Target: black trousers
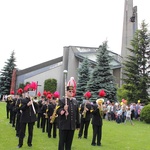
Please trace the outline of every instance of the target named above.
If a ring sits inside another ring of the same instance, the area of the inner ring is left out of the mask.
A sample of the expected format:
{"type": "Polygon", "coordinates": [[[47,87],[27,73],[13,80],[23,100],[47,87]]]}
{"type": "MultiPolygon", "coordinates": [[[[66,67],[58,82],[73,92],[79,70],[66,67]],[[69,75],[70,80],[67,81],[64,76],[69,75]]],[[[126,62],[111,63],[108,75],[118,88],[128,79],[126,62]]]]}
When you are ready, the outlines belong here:
{"type": "Polygon", "coordinates": [[[48,118],[43,118],[42,128],[42,132],[45,132],[45,126],[46,128],[46,132],[48,132],[48,118]]]}
{"type": "Polygon", "coordinates": [[[93,131],[93,133],[92,144],[96,144],[97,143],[97,145],[101,144],[102,130],[102,126],[94,125],[92,125],[93,131]],[[95,141],[97,140],[97,142],[95,141]],[[96,138],[97,138],[97,139],[96,139],[96,138]]]}
{"type": "Polygon", "coordinates": [[[12,123],[13,121],[13,110],[12,109],[8,110],[10,111],[10,118],[8,119],[10,119],[9,123],[12,123]]]}
{"type": "Polygon", "coordinates": [[[12,127],[15,127],[16,121],[16,116],[17,112],[16,111],[12,111],[12,127]]]}
{"type": "Polygon", "coordinates": [[[48,119],[48,137],[51,137],[52,134],[54,139],[55,137],[56,139],[57,134],[56,131],[57,129],[56,122],[52,123],[50,123],[50,119],[48,119]]]}
{"type": "Polygon", "coordinates": [[[27,144],[30,145],[32,144],[33,130],[34,122],[32,122],[30,123],[21,123],[20,131],[19,136],[19,145],[22,146],[23,144],[23,139],[25,135],[26,127],[27,124],[28,124],[28,137],[27,144]]]}
{"type": "Polygon", "coordinates": [[[42,120],[43,114],[42,113],[38,113],[37,122],[37,128],[41,127],[42,129],[42,120]]]}
{"type": "Polygon", "coordinates": [[[59,128],[59,143],[58,150],[71,150],[72,140],[73,142],[74,131],[76,130],[60,130],[59,128]]]}
{"type": "Polygon", "coordinates": [[[90,121],[85,121],[85,119],[82,119],[81,121],[80,128],[79,132],[78,137],[82,137],[83,131],[84,129],[84,138],[87,138],[88,134],[88,129],[90,121]]]}
{"type": "Polygon", "coordinates": [[[6,109],[7,119],[9,119],[10,110],[8,106],[6,106],[6,109]]]}
{"type": "Polygon", "coordinates": [[[16,132],[16,136],[20,137],[19,136],[20,130],[21,125],[20,127],[20,119],[21,113],[19,112],[17,112],[16,123],[16,128],[15,126],[16,132]]]}

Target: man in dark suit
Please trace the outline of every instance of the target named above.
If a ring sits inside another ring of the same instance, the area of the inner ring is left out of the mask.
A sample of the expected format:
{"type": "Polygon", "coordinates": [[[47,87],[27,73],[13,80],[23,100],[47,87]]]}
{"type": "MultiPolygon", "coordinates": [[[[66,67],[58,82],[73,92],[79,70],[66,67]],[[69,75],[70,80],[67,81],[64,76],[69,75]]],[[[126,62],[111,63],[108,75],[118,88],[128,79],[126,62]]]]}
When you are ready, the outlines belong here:
{"type": "Polygon", "coordinates": [[[13,108],[14,104],[13,99],[13,95],[8,95],[6,101],[7,104],[6,104],[7,118],[9,118],[9,123],[12,123],[13,115],[13,108]],[[10,113],[10,118],[9,116],[10,113]]]}
{"type": "Polygon", "coordinates": [[[19,137],[20,129],[21,126],[20,121],[21,114],[20,107],[22,104],[22,98],[23,100],[22,96],[19,96],[17,102],[16,101],[16,106],[15,106],[17,111],[16,118],[16,129],[15,127],[16,131],[16,136],[19,137]]]}
{"type": "Polygon", "coordinates": [[[92,120],[93,136],[91,145],[94,146],[96,146],[97,143],[97,146],[101,146],[102,129],[103,121],[103,107],[102,103],[104,102],[104,99],[100,98],[102,99],[98,99],[96,102],[96,104],[93,104],[92,119],[92,120]]]}
{"type": "Polygon", "coordinates": [[[92,106],[89,100],[91,96],[91,94],[89,91],[84,94],[85,100],[83,101],[83,105],[82,103],[80,108],[81,120],[80,129],[79,131],[78,138],[81,138],[83,133],[83,129],[84,131],[84,138],[87,138],[88,136],[88,129],[91,118],[91,110],[92,106]]]}
{"type": "Polygon", "coordinates": [[[53,97],[50,102],[50,104],[48,108],[48,135],[49,139],[51,136],[51,132],[54,139],[55,138],[56,138],[57,133],[56,132],[57,128],[56,123],[56,109],[57,105],[56,104],[56,99],[55,101],[53,97]]]}
{"type": "Polygon", "coordinates": [[[30,95],[25,95],[27,96],[22,100],[22,104],[20,106],[20,110],[22,111],[20,120],[21,124],[19,136],[19,141],[18,148],[21,148],[23,145],[23,139],[25,135],[26,130],[26,126],[28,123],[28,138],[27,143],[30,148],[32,145],[33,130],[33,126],[34,126],[36,119],[37,121],[36,114],[37,103],[33,102],[32,97],[28,96],[30,95]]]}
{"type": "Polygon", "coordinates": [[[74,93],[73,86],[67,86],[66,94],[65,98],[59,100],[59,105],[58,103],[59,108],[58,108],[57,112],[59,116],[59,141],[58,150],[71,150],[71,147],[74,135],[74,132],[76,128],[79,128],[79,113],[78,104],[75,98],[72,97],[74,93]]]}
{"type": "Polygon", "coordinates": [[[43,120],[43,114],[41,109],[43,105],[44,102],[45,104],[45,96],[41,96],[41,100],[38,101],[38,112],[36,113],[38,113],[37,117],[38,115],[37,120],[37,128],[42,128],[43,120]]]}

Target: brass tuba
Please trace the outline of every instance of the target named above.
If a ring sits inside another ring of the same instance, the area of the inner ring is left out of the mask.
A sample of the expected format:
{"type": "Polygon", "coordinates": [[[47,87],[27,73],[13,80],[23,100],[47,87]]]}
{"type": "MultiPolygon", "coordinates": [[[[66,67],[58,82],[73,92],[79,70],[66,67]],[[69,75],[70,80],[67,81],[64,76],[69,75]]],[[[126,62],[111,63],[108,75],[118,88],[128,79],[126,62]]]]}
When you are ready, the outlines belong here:
{"type": "Polygon", "coordinates": [[[102,98],[98,99],[97,98],[96,102],[98,106],[99,112],[102,119],[103,117],[103,105],[102,105],[104,101],[104,99],[102,98]]]}
{"type": "Polygon", "coordinates": [[[8,101],[12,101],[12,95],[8,95],[7,97],[8,101]]]}

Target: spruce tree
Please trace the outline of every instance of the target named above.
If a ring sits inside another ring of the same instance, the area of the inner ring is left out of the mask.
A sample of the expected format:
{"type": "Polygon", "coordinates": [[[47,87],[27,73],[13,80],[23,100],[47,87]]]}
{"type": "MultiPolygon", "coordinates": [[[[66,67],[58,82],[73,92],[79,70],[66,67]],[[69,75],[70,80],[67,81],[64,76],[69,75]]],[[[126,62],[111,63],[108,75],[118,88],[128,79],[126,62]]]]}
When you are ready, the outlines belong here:
{"type": "Polygon", "coordinates": [[[105,98],[111,101],[116,101],[116,90],[117,90],[114,82],[114,78],[111,72],[110,63],[110,62],[112,58],[109,56],[107,48],[108,48],[107,41],[106,41],[100,46],[99,47],[96,57],[97,57],[96,62],[97,63],[95,67],[94,68],[89,81],[87,86],[87,90],[90,90],[92,94],[92,96],[91,100],[95,101],[98,97],[98,95],[99,91],[103,89],[106,93],[106,97],[105,98]]]}
{"type": "Polygon", "coordinates": [[[86,92],[87,82],[89,81],[90,77],[90,69],[89,62],[87,57],[85,57],[80,67],[79,66],[78,75],[77,85],[76,94],[76,99],[81,102],[82,102],[84,93],[86,92]]]}
{"type": "Polygon", "coordinates": [[[128,89],[128,101],[131,102],[137,102],[140,98],[141,102],[148,103],[148,94],[149,82],[150,82],[148,74],[149,68],[150,51],[149,47],[150,41],[150,35],[147,28],[148,24],[147,26],[143,20],[141,24],[141,29],[137,30],[133,39],[131,42],[131,44],[132,48],[128,48],[132,53],[132,55],[128,56],[127,57],[125,63],[123,63],[124,67],[124,71],[123,74],[125,75],[123,79],[123,80],[125,84],[124,86],[127,91],[128,89]]]}
{"type": "Polygon", "coordinates": [[[15,53],[13,50],[12,52],[9,59],[7,59],[7,62],[6,60],[5,65],[1,71],[0,80],[0,91],[1,95],[6,95],[10,94],[11,83],[13,70],[16,66],[15,61],[16,63],[15,53]]]}

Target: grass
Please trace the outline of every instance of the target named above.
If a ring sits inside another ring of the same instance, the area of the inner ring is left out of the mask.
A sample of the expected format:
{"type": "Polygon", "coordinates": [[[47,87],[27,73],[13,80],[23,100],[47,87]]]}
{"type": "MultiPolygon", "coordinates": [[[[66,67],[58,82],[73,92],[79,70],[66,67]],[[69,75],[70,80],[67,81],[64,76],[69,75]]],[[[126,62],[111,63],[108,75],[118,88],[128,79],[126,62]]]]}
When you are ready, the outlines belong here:
{"type": "MultiPolygon", "coordinates": [[[[78,139],[78,132],[76,129],[72,146],[72,150],[100,150],[98,149],[107,150],[149,150],[150,148],[150,125],[143,122],[135,121],[134,119],[134,126],[130,125],[129,121],[128,123],[127,121],[126,125],[122,124],[117,124],[116,122],[104,120],[103,125],[102,141],[102,145],[101,147],[95,146],[91,146],[92,134],[92,129],[90,124],[88,139],[78,139]]],[[[17,149],[18,139],[15,135],[15,129],[9,124],[9,120],[7,119],[6,118],[6,112],[5,108],[6,104],[5,102],[0,102],[0,149],[3,150],[13,150],[17,149]]],[[[46,133],[42,133],[42,130],[37,128],[35,124],[34,129],[33,145],[31,148],[27,146],[27,135],[25,138],[23,147],[20,149],[25,150],[31,149],[36,150],[57,150],[58,144],[58,135],[56,139],[50,138],[48,138],[46,133]]]]}

